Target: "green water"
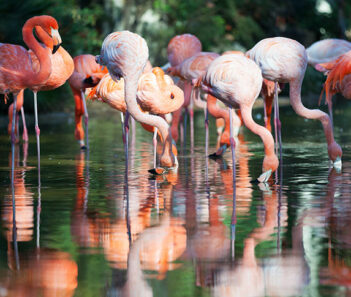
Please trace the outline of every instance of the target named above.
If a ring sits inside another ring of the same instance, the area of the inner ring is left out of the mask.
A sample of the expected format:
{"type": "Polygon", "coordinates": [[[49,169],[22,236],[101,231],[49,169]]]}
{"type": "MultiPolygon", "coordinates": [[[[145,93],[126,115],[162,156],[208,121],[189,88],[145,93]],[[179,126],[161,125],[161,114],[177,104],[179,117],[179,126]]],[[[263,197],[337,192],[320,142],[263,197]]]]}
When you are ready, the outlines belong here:
{"type": "MultiPolygon", "coordinates": [[[[351,104],[342,102],[336,106],[334,115],[335,137],[344,150],[342,173],[330,169],[323,131],[320,122],[298,118],[289,106],[281,109],[283,148],[282,179],[280,183],[264,186],[251,183],[261,172],[263,149],[260,139],[245,128],[241,128],[236,151],[237,162],[236,223],[234,227],[231,155],[229,150],[221,161],[205,160],[204,116],[200,111],[195,114],[195,148],[178,144],[179,156],[179,173],[170,173],[162,177],[152,178],[146,171],[152,167],[152,135],[136,124],[135,136],[130,138],[130,158],[128,175],[126,170],[119,114],[107,109],[100,110],[100,103],[88,104],[91,112],[89,125],[90,152],[80,151],[73,134],[74,120],[72,114],[40,115],[39,120],[41,131],[41,188],[38,187],[36,144],[32,119],[28,118],[29,132],[28,158],[24,160],[25,147],[20,143],[15,149],[15,161],[16,241],[14,235],[11,181],[11,148],[6,131],[6,119],[1,119],[0,152],[0,198],[1,208],[0,253],[0,296],[337,296],[349,296],[351,281],[351,233],[350,228],[351,200],[351,131],[349,123],[351,104]],[[208,178],[206,178],[206,162],[208,167],[208,178]]],[[[216,144],[216,129],[212,118],[210,124],[210,152],[214,152],[216,144]]],[[[255,109],[254,114],[255,121],[262,123],[262,109],[255,109]]]]}

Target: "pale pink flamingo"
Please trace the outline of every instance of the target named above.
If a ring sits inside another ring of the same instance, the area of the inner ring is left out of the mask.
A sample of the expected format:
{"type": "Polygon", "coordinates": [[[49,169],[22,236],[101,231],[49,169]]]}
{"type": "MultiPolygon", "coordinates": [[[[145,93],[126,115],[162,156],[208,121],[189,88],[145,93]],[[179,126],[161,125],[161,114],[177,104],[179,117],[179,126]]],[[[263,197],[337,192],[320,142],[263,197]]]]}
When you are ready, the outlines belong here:
{"type": "MultiPolygon", "coordinates": [[[[269,80],[276,82],[276,92],[278,82],[289,83],[290,91],[290,103],[297,114],[309,119],[316,119],[320,120],[323,126],[328,146],[328,153],[329,157],[333,162],[335,167],[339,167],[341,164],[342,151],[339,145],[335,142],[333,132],[332,122],[327,114],[318,109],[311,110],[306,108],[301,101],[301,87],[307,65],[307,54],[305,48],[301,44],[294,40],[288,38],[278,37],[260,40],[251,50],[247,52],[247,56],[256,62],[261,68],[263,77],[269,80]]],[[[280,125],[279,117],[277,118],[278,124],[278,136],[281,148],[280,125]]],[[[275,99],[276,110],[278,111],[278,101],[275,99]]]]}
{"type": "Polygon", "coordinates": [[[322,70],[318,68],[317,64],[325,63],[333,61],[343,54],[351,50],[351,42],[341,39],[324,39],[314,43],[306,49],[308,59],[308,63],[314,67],[320,71],[322,70]]]}
{"type": "MultiPolygon", "coordinates": [[[[186,59],[181,63],[175,66],[169,67],[168,71],[172,76],[176,76],[182,79],[186,84],[190,84],[190,89],[193,80],[196,80],[203,75],[206,71],[209,64],[220,55],[216,53],[210,52],[199,52],[186,59]]],[[[205,118],[206,140],[206,157],[208,153],[208,124],[207,108],[207,104],[204,106],[205,110],[205,118]]],[[[192,97],[199,98],[198,92],[198,88],[191,90],[192,97]]],[[[191,147],[193,147],[193,132],[191,132],[191,147]]],[[[179,132],[175,125],[176,130],[172,130],[172,132],[179,132]]],[[[188,95],[186,90],[185,93],[185,97],[188,95]]],[[[208,111],[214,111],[210,108],[208,111]]],[[[189,100],[193,99],[189,97],[189,100]]],[[[193,116],[191,111],[191,117],[193,116]]],[[[193,130],[193,128],[190,129],[193,130]]]]}
{"type": "MultiPolygon", "coordinates": [[[[254,62],[247,58],[239,55],[224,55],[214,60],[209,66],[206,73],[197,84],[201,86],[204,91],[214,96],[232,108],[240,108],[242,119],[246,127],[256,134],[260,136],[263,142],[265,150],[265,156],[262,167],[263,173],[257,180],[261,182],[266,182],[272,173],[277,169],[279,162],[274,152],[274,142],[271,133],[265,128],[255,123],[252,118],[252,107],[261,89],[263,80],[260,69],[254,62]]],[[[233,168],[233,175],[235,178],[235,162],[234,141],[232,120],[230,122],[230,141],[232,150],[233,168]]],[[[232,119],[232,111],[230,112],[230,118],[232,119]]]]}
{"type": "Polygon", "coordinates": [[[39,85],[45,83],[48,79],[52,70],[51,69],[51,61],[49,57],[49,49],[41,46],[34,36],[33,33],[33,29],[37,26],[41,27],[53,40],[54,47],[52,51],[55,52],[61,42],[61,38],[58,32],[58,25],[56,20],[49,16],[38,16],[28,19],[23,27],[22,32],[24,42],[33,52],[32,56],[36,56],[38,63],[37,68],[32,63],[32,59],[28,52],[24,47],[10,44],[0,44],[0,92],[6,95],[10,93],[14,94],[13,117],[11,139],[14,144],[15,138],[15,128],[16,106],[17,96],[21,90],[39,85]]]}
{"type": "Polygon", "coordinates": [[[166,121],[160,117],[143,113],[137,104],[136,98],[138,81],[148,60],[148,48],[145,40],[137,34],[127,31],[121,31],[112,33],[106,37],[103,43],[100,56],[96,57],[98,63],[107,67],[113,80],[118,81],[122,76],[124,80],[125,99],[128,111],[135,120],[150,125],[155,126],[160,132],[164,141],[164,149],[160,161],[161,166],[167,167],[171,167],[175,165],[175,159],[171,151],[172,145],[172,138],[169,132],[169,127],[166,121]]]}
{"type": "MultiPolygon", "coordinates": [[[[169,62],[172,67],[176,66],[180,64],[185,60],[191,57],[195,54],[201,52],[202,49],[202,45],[199,39],[195,36],[191,34],[184,34],[180,35],[177,35],[170,40],[167,47],[167,53],[169,62]]],[[[180,81],[177,85],[183,88],[184,94],[184,103],[182,107],[177,111],[173,113],[172,123],[171,126],[172,136],[176,143],[178,140],[178,126],[182,111],[182,109],[186,109],[190,106],[190,124],[191,136],[193,136],[193,111],[191,101],[191,93],[192,87],[190,83],[186,81],[180,81]]],[[[184,118],[185,123],[187,118],[184,118]]]]}
{"type": "MultiPolygon", "coordinates": [[[[152,71],[142,74],[138,82],[137,101],[143,112],[149,112],[154,115],[162,116],[166,114],[174,111],[180,108],[184,101],[184,98],[182,90],[174,84],[172,79],[167,75],[165,75],[162,69],[156,66],[152,71]]],[[[125,91],[124,93],[125,81],[123,78],[116,82],[112,79],[110,75],[106,74],[92,91],[89,95],[89,97],[94,96],[108,104],[113,108],[121,112],[122,126],[124,123],[123,113],[126,113],[127,107],[125,100],[125,91]]],[[[154,165],[156,168],[156,147],[157,127],[155,130],[149,125],[142,124],[145,129],[154,133],[154,165]]],[[[176,149],[173,148],[173,152],[176,158],[176,149]]],[[[164,142],[164,138],[162,138],[162,142],[164,142]]]]}
{"type": "Polygon", "coordinates": [[[84,131],[82,125],[82,118],[84,114],[85,125],[86,129],[86,143],[88,146],[88,111],[86,106],[86,102],[84,93],[86,88],[90,88],[96,86],[99,82],[102,77],[108,72],[106,68],[101,67],[101,65],[97,64],[95,60],[95,56],[87,54],[77,56],[73,59],[74,63],[74,71],[68,81],[73,93],[75,102],[75,137],[78,141],[82,149],[86,148],[85,147],[84,136],[84,131]]]}

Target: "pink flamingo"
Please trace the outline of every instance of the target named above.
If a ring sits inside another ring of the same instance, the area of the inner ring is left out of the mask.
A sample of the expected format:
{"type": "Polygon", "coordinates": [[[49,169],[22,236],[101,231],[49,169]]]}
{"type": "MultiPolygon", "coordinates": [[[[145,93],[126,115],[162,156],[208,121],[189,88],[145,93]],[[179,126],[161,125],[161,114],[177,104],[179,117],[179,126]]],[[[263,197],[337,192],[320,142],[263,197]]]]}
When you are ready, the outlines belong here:
{"type": "MultiPolygon", "coordinates": [[[[197,79],[204,74],[208,66],[213,60],[219,56],[218,54],[210,52],[199,52],[186,59],[178,65],[169,67],[167,71],[173,76],[179,77],[184,83],[184,94],[185,100],[189,100],[188,104],[184,103],[185,107],[189,105],[192,98],[190,97],[194,97],[198,98],[198,92],[194,92],[191,85],[192,81],[197,79]]],[[[191,145],[193,148],[193,141],[194,137],[193,132],[193,111],[192,108],[190,112],[191,128],[191,145]]],[[[208,121],[206,117],[205,121],[206,135],[208,134],[208,121]]],[[[205,110],[205,117],[207,114],[207,105],[204,106],[205,110]]],[[[206,137],[206,149],[208,146],[208,137],[206,137]]],[[[172,132],[178,132],[177,129],[173,129],[172,132]]],[[[207,156],[207,149],[206,154],[207,156]]]]}
{"type": "MultiPolygon", "coordinates": [[[[9,44],[0,44],[0,92],[6,95],[10,93],[14,94],[13,115],[11,138],[13,144],[15,141],[15,124],[17,95],[25,88],[31,88],[44,83],[48,80],[51,72],[51,61],[49,57],[49,49],[41,46],[39,42],[35,38],[33,34],[34,27],[38,26],[42,28],[48,35],[52,37],[54,46],[52,51],[55,52],[58,48],[61,42],[61,38],[58,32],[58,25],[56,20],[50,16],[39,16],[28,19],[23,27],[22,32],[24,42],[33,52],[32,56],[36,56],[39,64],[35,67],[32,63],[31,57],[27,50],[21,46],[9,44]]],[[[35,110],[36,108],[36,100],[35,102],[35,110]]]]}
{"type": "MultiPolygon", "coordinates": [[[[263,77],[276,83],[275,90],[275,94],[277,91],[277,82],[289,83],[290,89],[290,103],[297,114],[309,119],[316,119],[320,120],[323,126],[328,146],[328,153],[329,157],[333,162],[335,167],[339,167],[341,164],[342,151],[339,145],[335,142],[333,134],[332,122],[327,114],[318,109],[312,110],[306,108],[301,101],[301,87],[307,65],[307,54],[305,49],[301,44],[294,40],[288,38],[276,37],[262,40],[245,54],[256,62],[261,68],[263,77]]],[[[278,135],[280,147],[281,147],[280,124],[279,115],[277,119],[278,125],[278,135]]],[[[275,103],[276,110],[278,111],[278,102],[276,98],[275,103]]]]}
{"type": "MultiPolygon", "coordinates": [[[[168,59],[172,68],[180,64],[185,60],[191,57],[195,54],[201,52],[202,48],[202,45],[199,39],[195,36],[191,34],[184,34],[180,35],[177,35],[171,39],[168,45],[167,50],[168,59]]],[[[173,113],[172,123],[171,126],[172,136],[176,143],[178,140],[178,126],[182,111],[183,108],[186,109],[191,105],[191,93],[192,87],[190,83],[186,81],[181,81],[177,84],[184,90],[184,103],[181,109],[173,113]]],[[[191,137],[193,134],[193,111],[191,107],[190,114],[191,137]]],[[[186,121],[186,117],[184,120],[186,121]]]]}
{"type": "MultiPolygon", "coordinates": [[[[184,98],[182,90],[174,84],[172,79],[168,75],[164,75],[163,69],[156,67],[151,70],[153,71],[142,74],[138,82],[137,101],[143,112],[149,112],[155,115],[163,116],[180,108],[184,102],[184,98]]],[[[123,113],[127,113],[127,104],[126,106],[124,87],[125,89],[125,80],[122,78],[116,82],[112,79],[110,75],[106,74],[95,88],[90,92],[89,97],[93,96],[108,104],[113,108],[121,112],[122,126],[124,123],[123,113]]],[[[141,123],[144,129],[154,133],[154,167],[156,167],[156,161],[157,129],[141,123]]],[[[177,163],[176,156],[176,149],[173,144],[172,150],[175,157],[175,163],[177,163]]],[[[128,137],[124,133],[124,138],[128,137]]],[[[165,142],[163,138],[161,142],[165,142]]]]}
{"type": "Polygon", "coordinates": [[[74,96],[75,104],[75,137],[78,141],[82,149],[86,148],[85,147],[84,138],[84,131],[82,125],[82,118],[84,114],[85,125],[86,129],[86,143],[88,147],[88,110],[87,110],[84,92],[85,92],[86,88],[90,88],[96,86],[104,75],[108,72],[106,68],[101,67],[101,65],[97,64],[95,60],[95,56],[87,54],[77,56],[73,59],[74,63],[74,71],[68,81],[74,96]]]}
{"type": "Polygon", "coordinates": [[[325,63],[333,61],[343,54],[351,50],[351,43],[345,40],[339,39],[325,39],[316,42],[306,49],[308,59],[308,63],[314,67],[318,70],[321,71],[318,67],[317,64],[325,63]]]}
{"type": "Polygon", "coordinates": [[[124,80],[125,99],[128,111],[135,120],[150,125],[155,126],[160,132],[164,141],[164,148],[160,160],[161,166],[167,167],[171,167],[175,165],[175,159],[171,151],[172,143],[172,138],[169,132],[169,128],[167,123],[163,118],[156,116],[143,113],[137,104],[136,98],[138,81],[148,60],[148,48],[145,40],[137,34],[127,31],[110,33],[105,39],[102,46],[100,55],[96,57],[98,63],[107,67],[113,80],[118,81],[122,76],[124,80]]]}
{"type": "Polygon", "coordinates": [[[317,64],[316,67],[322,68],[327,71],[327,78],[322,91],[325,91],[326,97],[326,101],[328,105],[330,114],[332,119],[332,96],[337,93],[341,93],[346,99],[351,99],[351,49],[350,51],[342,55],[335,61],[321,64],[317,64]]]}
{"type": "Polygon", "coordinates": [[[206,92],[222,101],[230,107],[230,140],[232,152],[233,166],[233,177],[235,177],[235,160],[234,143],[232,119],[233,118],[232,111],[233,108],[240,108],[242,119],[246,127],[256,134],[260,136],[263,142],[265,150],[265,155],[262,168],[263,172],[258,179],[259,182],[267,182],[272,172],[277,169],[279,162],[274,152],[274,142],[271,133],[265,128],[254,122],[252,118],[252,107],[261,89],[263,79],[259,67],[252,61],[245,56],[235,55],[224,55],[214,60],[209,66],[204,76],[197,83],[206,92]]]}
{"type": "MultiPolygon", "coordinates": [[[[34,96],[35,116],[35,126],[37,142],[38,166],[40,172],[40,131],[38,123],[37,104],[37,92],[40,91],[52,90],[57,88],[64,84],[71,75],[74,69],[74,65],[73,60],[66,50],[60,47],[55,52],[54,49],[55,47],[53,38],[50,36],[43,30],[39,27],[35,28],[37,36],[41,39],[46,47],[55,54],[48,54],[51,61],[51,72],[48,79],[44,82],[31,86],[30,88],[33,92],[34,96]]],[[[39,69],[40,65],[40,62],[32,51],[29,51],[33,65],[33,70],[39,69]]],[[[59,46],[61,43],[61,38],[59,41],[59,46]]]]}

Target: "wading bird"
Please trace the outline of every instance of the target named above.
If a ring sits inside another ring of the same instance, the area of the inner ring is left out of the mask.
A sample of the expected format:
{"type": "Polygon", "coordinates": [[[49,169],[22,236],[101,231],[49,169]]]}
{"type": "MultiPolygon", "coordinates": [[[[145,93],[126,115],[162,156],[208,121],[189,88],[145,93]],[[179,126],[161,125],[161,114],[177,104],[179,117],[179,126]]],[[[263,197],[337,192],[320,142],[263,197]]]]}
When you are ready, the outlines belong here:
{"type": "MultiPolygon", "coordinates": [[[[58,32],[58,26],[57,22],[53,17],[44,15],[31,18],[27,20],[23,27],[22,32],[24,42],[32,52],[32,57],[36,56],[38,63],[37,67],[33,64],[31,56],[25,48],[21,46],[9,44],[0,44],[0,92],[6,95],[10,93],[14,94],[13,117],[11,139],[14,144],[15,140],[15,128],[16,106],[17,96],[22,89],[34,87],[45,83],[48,79],[52,71],[51,61],[50,57],[51,53],[49,53],[50,49],[42,46],[36,39],[33,34],[33,29],[37,26],[41,27],[45,33],[53,39],[53,46],[52,53],[56,52],[61,42],[61,38],[58,32]]],[[[37,105],[35,96],[35,112],[37,120],[37,105]]],[[[39,131],[36,119],[36,131],[39,131]]]]}
{"type": "Polygon", "coordinates": [[[138,106],[136,98],[138,85],[138,81],[141,76],[148,59],[148,48],[145,40],[137,34],[127,31],[110,33],[105,39],[102,46],[100,55],[96,57],[98,63],[107,67],[110,74],[113,80],[118,81],[122,76],[124,80],[125,99],[128,111],[136,121],[156,127],[161,133],[164,143],[164,148],[160,160],[161,167],[173,167],[175,164],[175,158],[171,151],[172,145],[172,138],[169,132],[169,127],[166,121],[161,117],[143,113],[138,106]]]}
{"type": "MultiPolygon", "coordinates": [[[[306,108],[301,101],[301,87],[307,65],[307,54],[305,48],[301,44],[294,40],[287,38],[279,37],[262,39],[259,43],[258,43],[250,50],[245,54],[258,64],[262,71],[263,77],[267,79],[275,82],[275,92],[277,92],[277,85],[279,82],[284,83],[289,83],[290,91],[290,103],[297,114],[308,119],[318,119],[322,123],[328,146],[328,154],[335,167],[341,167],[341,161],[342,151],[339,145],[334,141],[332,122],[327,114],[318,109],[311,110],[306,108]]],[[[281,144],[280,122],[278,117],[278,136],[280,148],[281,144]]],[[[278,111],[278,101],[275,99],[276,109],[278,111]]]]}
{"type": "MultiPolygon", "coordinates": [[[[182,90],[174,84],[172,79],[168,75],[164,75],[163,69],[156,67],[151,72],[145,73],[140,77],[138,84],[137,101],[142,111],[155,115],[161,116],[174,111],[180,108],[184,102],[184,98],[182,90]]],[[[96,97],[109,105],[113,108],[121,112],[122,124],[123,126],[124,120],[123,114],[126,113],[127,109],[124,90],[125,80],[122,78],[116,82],[112,79],[110,75],[106,74],[88,96],[92,98],[96,97]]],[[[144,128],[149,131],[154,133],[154,165],[155,167],[156,155],[156,141],[157,131],[153,129],[153,125],[147,125],[141,123],[144,128]]],[[[173,148],[173,153],[176,154],[176,149],[173,148]]],[[[127,137],[124,131],[124,138],[127,137]]],[[[164,142],[163,137],[161,142],[164,142]]]]}
{"type": "MultiPolygon", "coordinates": [[[[255,123],[252,118],[252,107],[261,89],[263,80],[261,71],[255,63],[246,57],[238,55],[224,55],[214,60],[209,66],[204,76],[196,84],[200,86],[206,92],[222,101],[230,107],[230,117],[232,118],[232,108],[240,108],[242,118],[244,125],[254,133],[260,136],[263,142],[265,151],[265,155],[262,168],[263,172],[257,181],[266,182],[270,176],[278,167],[279,162],[274,152],[274,143],[272,135],[266,128],[255,123]]],[[[235,167],[235,160],[233,128],[232,121],[230,119],[230,140],[232,152],[233,164],[233,172],[235,167]]]]}
{"type": "Polygon", "coordinates": [[[85,92],[86,88],[90,88],[96,86],[100,81],[103,76],[108,72],[106,68],[101,67],[101,65],[97,64],[95,60],[95,56],[87,54],[77,56],[73,59],[74,61],[74,71],[68,81],[74,96],[75,104],[75,137],[78,141],[82,149],[85,149],[85,144],[88,144],[88,110],[87,110],[84,92],[85,92]],[[85,119],[85,126],[87,131],[86,139],[87,137],[86,143],[84,141],[84,130],[82,126],[82,120],[83,114],[85,119]]]}

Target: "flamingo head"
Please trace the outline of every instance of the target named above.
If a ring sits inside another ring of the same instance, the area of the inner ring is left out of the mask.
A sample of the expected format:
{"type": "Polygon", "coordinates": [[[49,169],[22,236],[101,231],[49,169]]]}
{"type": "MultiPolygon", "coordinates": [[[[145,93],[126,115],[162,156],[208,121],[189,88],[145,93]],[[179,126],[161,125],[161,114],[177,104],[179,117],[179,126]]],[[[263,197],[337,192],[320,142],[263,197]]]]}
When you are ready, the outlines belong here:
{"type": "Polygon", "coordinates": [[[335,141],[328,145],[328,154],[330,159],[333,163],[334,168],[338,171],[342,170],[341,169],[342,164],[341,160],[342,154],[342,150],[340,146],[335,141]]]}
{"type": "Polygon", "coordinates": [[[259,178],[257,178],[258,182],[262,183],[266,183],[269,179],[272,173],[276,171],[279,165],[279,162],[277,157],[274,153],[270,155],[266,155],[264,158],[262,168],[263,173],[261,174],[259,178]]]}

